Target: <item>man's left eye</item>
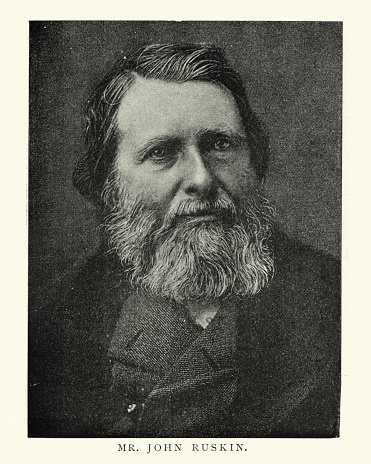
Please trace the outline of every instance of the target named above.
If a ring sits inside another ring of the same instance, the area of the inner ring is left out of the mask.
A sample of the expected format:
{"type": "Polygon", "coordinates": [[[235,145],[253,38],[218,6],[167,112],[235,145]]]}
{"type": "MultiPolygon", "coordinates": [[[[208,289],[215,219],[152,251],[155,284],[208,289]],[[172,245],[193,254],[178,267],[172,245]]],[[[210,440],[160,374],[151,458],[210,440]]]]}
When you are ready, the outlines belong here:
{"type": "Polygon", "coordinates": [[[221,138],[219,138],[213,142],[212,147],[214,149],[218,151],[222,151],[227,150],[231,148],[232,144],[231,140],[225,137],[221,138]]]}

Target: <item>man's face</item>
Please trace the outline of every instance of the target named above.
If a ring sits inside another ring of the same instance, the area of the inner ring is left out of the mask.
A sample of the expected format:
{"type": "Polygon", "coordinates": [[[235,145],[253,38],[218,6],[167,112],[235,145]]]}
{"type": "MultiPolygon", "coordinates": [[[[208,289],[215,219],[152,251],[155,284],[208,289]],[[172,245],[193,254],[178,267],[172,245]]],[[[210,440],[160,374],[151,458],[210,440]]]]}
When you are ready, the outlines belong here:
{"type": "MultiPolygon", "coordinates": [[[[186,200],[204,200],[213,199],[221,188],[236,202],[243,202],[255,188],[258,180],[250,161],[250,153],[238,108],[230,92],[214,84],[194,81],[183,83],[171,83],[159,80],[138,78],[136,82],[123,98],[118,113],[118,123],[119,141],[117,163],[117,168],[123,185],[147,207],[154,209],[161,219],[169,209],[175,209],[186,200]]],[[[206,216],[201,220],[212,220],[212,217],[206,216]]]]}
{"type": "Polygon", "coordinates": [[[168,83],[162,81],[139,79],[123,98],[118,113],[119,146],[115,168],[108,178],[104,189],[105,223],[110,245],[128,272],[132,284],[158,295],[182,302],[192,300],[214,300],[233,294],[244,295],[256,293],[270,281],[274,264],[267,244],[273,212],[268,202],[257,191],[258,181],[250,160],[250,152],[236,103],[229,92],[213,84],[200,82],[168,83]]]}

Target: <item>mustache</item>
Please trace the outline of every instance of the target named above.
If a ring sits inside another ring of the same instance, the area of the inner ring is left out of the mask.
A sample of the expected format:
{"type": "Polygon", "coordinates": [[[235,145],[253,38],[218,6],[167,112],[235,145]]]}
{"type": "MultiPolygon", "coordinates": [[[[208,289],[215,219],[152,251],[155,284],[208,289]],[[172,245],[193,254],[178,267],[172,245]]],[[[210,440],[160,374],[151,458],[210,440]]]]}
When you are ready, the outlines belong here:
{"type": "Polygon", "coordinates": [[[167,229],[173,226],[178,220],[186,217],[212,215],[231,220],[235,220],[237,217],[237,210],[234,203],[226,193],[221,192],[215,200],[188,199],[182,202],[174,208],[170,209],[165,216],[162,228],[166,228],[167,229]]]}

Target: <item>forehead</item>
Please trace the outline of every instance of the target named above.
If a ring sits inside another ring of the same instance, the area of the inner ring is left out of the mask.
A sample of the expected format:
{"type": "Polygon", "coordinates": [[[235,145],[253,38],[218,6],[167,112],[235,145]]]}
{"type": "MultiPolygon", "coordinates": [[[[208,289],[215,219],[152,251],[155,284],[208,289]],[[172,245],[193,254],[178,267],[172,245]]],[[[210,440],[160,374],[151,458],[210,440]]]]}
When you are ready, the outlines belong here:
{"type": "Polygon", "coordinates": [[[123,138],[128,137],[139,143],[151,137],[160,136],[187,136],[204,129],[220,129],[243,132],[242,121],[235,100],[229,91],[215,84],[197,81],[191,81],[183,83],[167,82],[155,79],[138,78],[134,84],[124,96],[120,104],[117,119],[118,128],[123,138]]]}

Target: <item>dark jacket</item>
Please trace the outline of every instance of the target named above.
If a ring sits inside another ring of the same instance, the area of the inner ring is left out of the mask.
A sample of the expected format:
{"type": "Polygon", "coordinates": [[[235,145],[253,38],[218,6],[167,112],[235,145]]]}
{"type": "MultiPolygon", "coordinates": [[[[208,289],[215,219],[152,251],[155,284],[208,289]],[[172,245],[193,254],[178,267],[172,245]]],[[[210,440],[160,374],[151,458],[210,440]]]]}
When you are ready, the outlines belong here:
{"type": "Polygon", "coordinates": [[[113,259],[101,254],[91,257],[86,264],[61,290],[53,304],[30,317],[29,341],[29,436],[40,437],[336,437],[339,433],[340,367],[340,271],[338,262],[331,257],[290,240],[278,232],[274,239],[276,273],[270,285],[254,297],[228,299],[205,331],[193,324],[181,306],[129,289],[123,270],[113,259]]]}

